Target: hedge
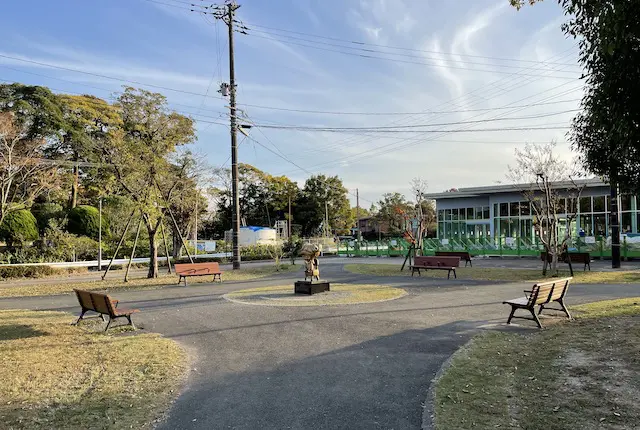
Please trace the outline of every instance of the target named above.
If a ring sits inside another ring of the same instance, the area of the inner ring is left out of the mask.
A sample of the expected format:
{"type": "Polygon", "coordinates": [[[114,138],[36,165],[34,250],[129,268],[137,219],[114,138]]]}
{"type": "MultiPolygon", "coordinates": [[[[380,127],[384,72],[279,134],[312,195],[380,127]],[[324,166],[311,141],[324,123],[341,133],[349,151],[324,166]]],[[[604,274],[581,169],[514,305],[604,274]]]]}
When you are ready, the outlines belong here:
{"type": "Polygon", "coordinates": [[[4,240],[8,246],[34,241],[38,239],[38,234],[37,221],[30,211],[23,209],[8,213],[0,227],[0,239],[4,240]]]}
{"type": "MultiPolygon", "coordinates": [[[[87,236],[93,239],[97,239],[99,234],[99,210],[94,207],[86,205],[80,205],[70,210],[68,214],[68,231],[76,235],[87,236]]],[[[103,235],[107,235],[108,229],[108,223],[105,216],[102,219],[102,229],[103,235]]]]}

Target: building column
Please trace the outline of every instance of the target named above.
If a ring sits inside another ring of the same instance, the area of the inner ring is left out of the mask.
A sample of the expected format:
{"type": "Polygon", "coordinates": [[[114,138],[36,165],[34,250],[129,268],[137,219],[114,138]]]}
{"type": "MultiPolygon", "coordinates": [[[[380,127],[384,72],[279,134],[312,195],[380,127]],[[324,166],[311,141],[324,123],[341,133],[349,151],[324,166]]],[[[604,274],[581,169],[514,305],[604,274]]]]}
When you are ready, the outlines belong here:
{"type": "Polygon", "coordinates": [[[631,205],[631,211],[632,216],[631,220],[632,232],[636,233],[640,233],[638,230],[639,227],[637,222],[638,208],[638,197],[636,196],[632,196],[631,205]]]}

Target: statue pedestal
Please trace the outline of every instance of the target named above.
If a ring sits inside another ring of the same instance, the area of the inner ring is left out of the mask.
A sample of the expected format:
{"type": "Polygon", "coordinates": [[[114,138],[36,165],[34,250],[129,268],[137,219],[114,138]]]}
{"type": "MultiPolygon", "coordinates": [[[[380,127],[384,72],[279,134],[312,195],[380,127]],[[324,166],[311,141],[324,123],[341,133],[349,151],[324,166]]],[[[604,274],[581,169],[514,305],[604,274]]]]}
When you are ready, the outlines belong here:
{"type": "Polygon", "coordinates": [[[296,281],[294,291],[295,294],[306,294],[310,295],[327,291],[330,291],[330,282],[323,282],[301,281],[296,281]]]}

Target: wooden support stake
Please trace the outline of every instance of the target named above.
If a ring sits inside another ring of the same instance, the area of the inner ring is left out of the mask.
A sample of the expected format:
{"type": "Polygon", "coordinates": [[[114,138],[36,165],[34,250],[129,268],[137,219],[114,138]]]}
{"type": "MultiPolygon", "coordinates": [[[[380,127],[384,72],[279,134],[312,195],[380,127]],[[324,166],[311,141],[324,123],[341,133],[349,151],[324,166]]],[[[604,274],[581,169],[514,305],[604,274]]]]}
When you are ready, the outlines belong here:
{"type": "Polygon", "coordinates": [[[131,214],[128,220],[123,233],[118,244],[116,249],[103,275],[102,276],[102,280],[104,280],[114,261],[121,246],[124,241],[127,232],[131,222],[135,213],[135,209],[131,214]]]}
{"type": "Polygon", "coordinates": [[[135,251],[137,244],[142,223],[142,218],[141,218],[138,225],[136,234],[133,246],[131,255],[126,271],[124,281],[128,283],[128,276],[132,262],[133,259],[135,254],[135,251]]]}
{"type": "Polygon", "coordinates": [[[180,230],[171,210],[168,207],[168,211],[173,222],[177,233],[179,234],[182,244],[184,247],[190,261],[190,263],[194,263],[194,261],[182,236],[180,233],[180,230]]]}
{"type": "Polygon", "coordinates": [[[166,237],[164,226],[164,222],[162,222],[161,225],[161,232],[163,239],[165,250],[165,254],[167,259],[168,271],[169,274],[172,274],[172,271],[170,259],[169,250],[166,237]]]}

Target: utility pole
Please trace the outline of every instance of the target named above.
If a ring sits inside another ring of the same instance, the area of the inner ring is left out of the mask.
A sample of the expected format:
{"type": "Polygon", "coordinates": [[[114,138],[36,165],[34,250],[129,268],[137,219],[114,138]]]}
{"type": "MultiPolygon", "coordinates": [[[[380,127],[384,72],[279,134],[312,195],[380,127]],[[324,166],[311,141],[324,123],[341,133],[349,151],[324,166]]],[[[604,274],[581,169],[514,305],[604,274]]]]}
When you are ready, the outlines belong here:
{"type": "Polygon", "coordinates": [[[199,193],[196,188],[195,214],[195,226],[193,236],[194,246],[195,248],[194,253],[197,257],[198,251],[197,243],[198,237],[198,201],[199,193]]]}
{"type": "Polygon", "coordinates": [[[288,230],[288,238],[291,239],[292,225],[291,227],[292,222],[292,218],[291,201],[291,196],[289,192],[288,199],[288,226],[287,224],[288,230]]]}
{"type": "Polygon", "coordinates": [[[621,266],[620,233],[618,195],[617,182],[613,176],[609,177],[610,183],[610,214],[609,223],[611,231],[612,268],[620,268],[621,266]]]}
{"type": "Polygon", "coordinates": [[[234,13],[240,6],[233,1],[229,1],[224,7],[226,10],[219,18],[223,19],[228,26],[229,50],[229,65],[230,83],[229,87],[230,103],[230,122],[231,144],[232,196],[232,241],[233,245],[232,258],[232,265],[233,269],[240,269],[239,229],[240,227],[240,215],[238,185],[239,176],[238,169],[237,141],[236,134],[237,129],[236,104],[236,90],[234,60],[234,13]]]}
{"type": "Polygon", "coordinates": [[[329,237],[329,224],[328,207],[328,203],[329,202],[325,201],[325,236],[328,237],[329,237]]]}
{"type": "Polygon", "coordinates": [[[99,200],[99,224],[98,241],[99,245],[98,254],[98,271],[102,271],[102,197],[100,197],[99,200]]]}
{"type": "Polygon", "coordinates": [[[356,210],[356,214],[357,238],[360,242],[362,238],[360,227],[360,213],[359,194],[359,190],[360,189],[356,188],[356,201],[357,205],[356,210]]]}

